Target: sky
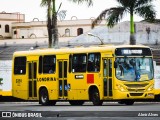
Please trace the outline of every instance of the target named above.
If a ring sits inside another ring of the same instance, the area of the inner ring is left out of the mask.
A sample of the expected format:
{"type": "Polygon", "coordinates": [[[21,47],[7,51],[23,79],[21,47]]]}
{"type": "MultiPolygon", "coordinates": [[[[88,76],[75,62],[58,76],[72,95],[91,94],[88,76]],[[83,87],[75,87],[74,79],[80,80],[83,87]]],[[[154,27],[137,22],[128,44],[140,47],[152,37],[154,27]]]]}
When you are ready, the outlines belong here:
{"type": "MultiPolygon", "coordinates": [[[[93,6],[89,7],[85,3],[83,4],[78,5],[69,1],[70,0],[56,0],[56,3],[57,9],[61,2],[62,2],[62,6],[61,6],[60,10],[67,10],[67,14],[65,20],[70,20],[72,16],[76,16],[79,19],[86,19],[95,18],[104,10],[109,8],[114,7],[118,5],[116,1],[114,0],[93,0],[94,2],[93,6]]],[[[46,21],[46,7],[42,7],[40,6],[41,0],[0,0],[0,12],[6,11],[4,12],[9,13],[13,13],[18,12],[22,14],[25,14],[25,21],[28,22],[32,21],[34,18],[38,18],[41,21],[46,21]]],[[[157,19],[160,19],[160,10],[159,8],[160,4],[160,0],[152,0],[154,1],[153,4],[157,13],[157,19]]],[[[129,15],[126,15],[122,21],[129,21],[129,15]]],[[[137,21],[143,20],[142,19],[141,17],[135,16],[134,20],[137,21]]]]}

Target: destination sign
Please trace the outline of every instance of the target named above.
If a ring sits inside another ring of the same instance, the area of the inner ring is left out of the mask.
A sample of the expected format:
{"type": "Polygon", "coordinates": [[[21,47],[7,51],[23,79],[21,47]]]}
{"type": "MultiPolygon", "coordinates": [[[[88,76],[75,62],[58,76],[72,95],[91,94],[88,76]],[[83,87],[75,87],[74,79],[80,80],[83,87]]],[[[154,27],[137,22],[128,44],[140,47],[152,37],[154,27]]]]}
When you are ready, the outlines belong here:
{"type": "Polygon", "coordinates": [[[125,55],[130,56],[134,56],[132,55],[137,56],[151,56],[152,54],[150,48],[117,48],[115,51],[115,55],[118,56],[127,56],[125,55]]]}

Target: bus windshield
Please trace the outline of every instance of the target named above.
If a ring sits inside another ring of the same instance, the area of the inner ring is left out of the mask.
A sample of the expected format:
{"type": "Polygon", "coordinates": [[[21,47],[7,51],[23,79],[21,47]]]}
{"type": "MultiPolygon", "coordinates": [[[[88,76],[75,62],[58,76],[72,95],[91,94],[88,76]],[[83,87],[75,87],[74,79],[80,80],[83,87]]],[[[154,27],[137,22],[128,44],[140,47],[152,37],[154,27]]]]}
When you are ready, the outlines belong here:
{"type": "Polygon", "coordinates": [[[117,66],[116,71],[116,76],[119,80],[134,81],[142,81],[149,80],[153,79],[153,67],[152,58],[139,57],[135,58],[137,57],[118,57],[117,59],[116,57],[116,62],[117,66]]]}

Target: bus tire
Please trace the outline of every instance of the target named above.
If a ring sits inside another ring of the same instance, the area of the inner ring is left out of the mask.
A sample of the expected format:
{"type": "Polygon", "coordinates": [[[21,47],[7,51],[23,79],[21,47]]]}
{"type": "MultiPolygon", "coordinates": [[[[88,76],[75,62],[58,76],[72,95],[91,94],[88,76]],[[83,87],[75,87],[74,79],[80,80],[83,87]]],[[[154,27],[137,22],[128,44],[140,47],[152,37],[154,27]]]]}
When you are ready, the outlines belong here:
{"type": "Polygon", "coordinates": [[[91,95],[91,100],[94,106],[101,106],[103,103],[104,102],[100,100],[100,97],[98,89],[96,88],[97,89],[92,89],[94,90],[90,93],[91,95]]]}
{"type": "Polygon", "coordinates": [[[44,106],[45,106],[49,105],[50,101],[49,100],[48,92],[46,88],[42,88],[39,93],[39,103],[43,105],[44,106]]]}
{"type": "Polygon", "coordinates": [[[132,100],[131,100],[124,101],[124,104],[127,105],[133,105],[134,103],[134,101],[132,100]]]}
{"type": "Polygon", "coordinates": [[[76,106],[80,106],[84,104],[84,101],[82,100],[73,100],[69,101],[70,105],[76,106]]]}

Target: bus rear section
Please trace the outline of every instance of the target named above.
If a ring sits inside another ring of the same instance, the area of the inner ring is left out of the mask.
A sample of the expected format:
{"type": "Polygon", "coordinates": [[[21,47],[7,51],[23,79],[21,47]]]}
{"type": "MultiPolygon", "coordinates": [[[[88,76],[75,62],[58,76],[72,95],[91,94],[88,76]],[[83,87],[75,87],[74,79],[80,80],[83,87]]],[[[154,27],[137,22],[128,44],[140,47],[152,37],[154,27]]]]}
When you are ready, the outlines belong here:
{"type": "Polygon", "coordinates": [[[38,57],[36,56],[30,56],[28,57],[24,55],[20,55],[20,56],[13,57],[13,61],[12,76],[12,92],[14,97],[19,98],[25,100],[38,100],[37,97],[37,61],[38,57]]]}

